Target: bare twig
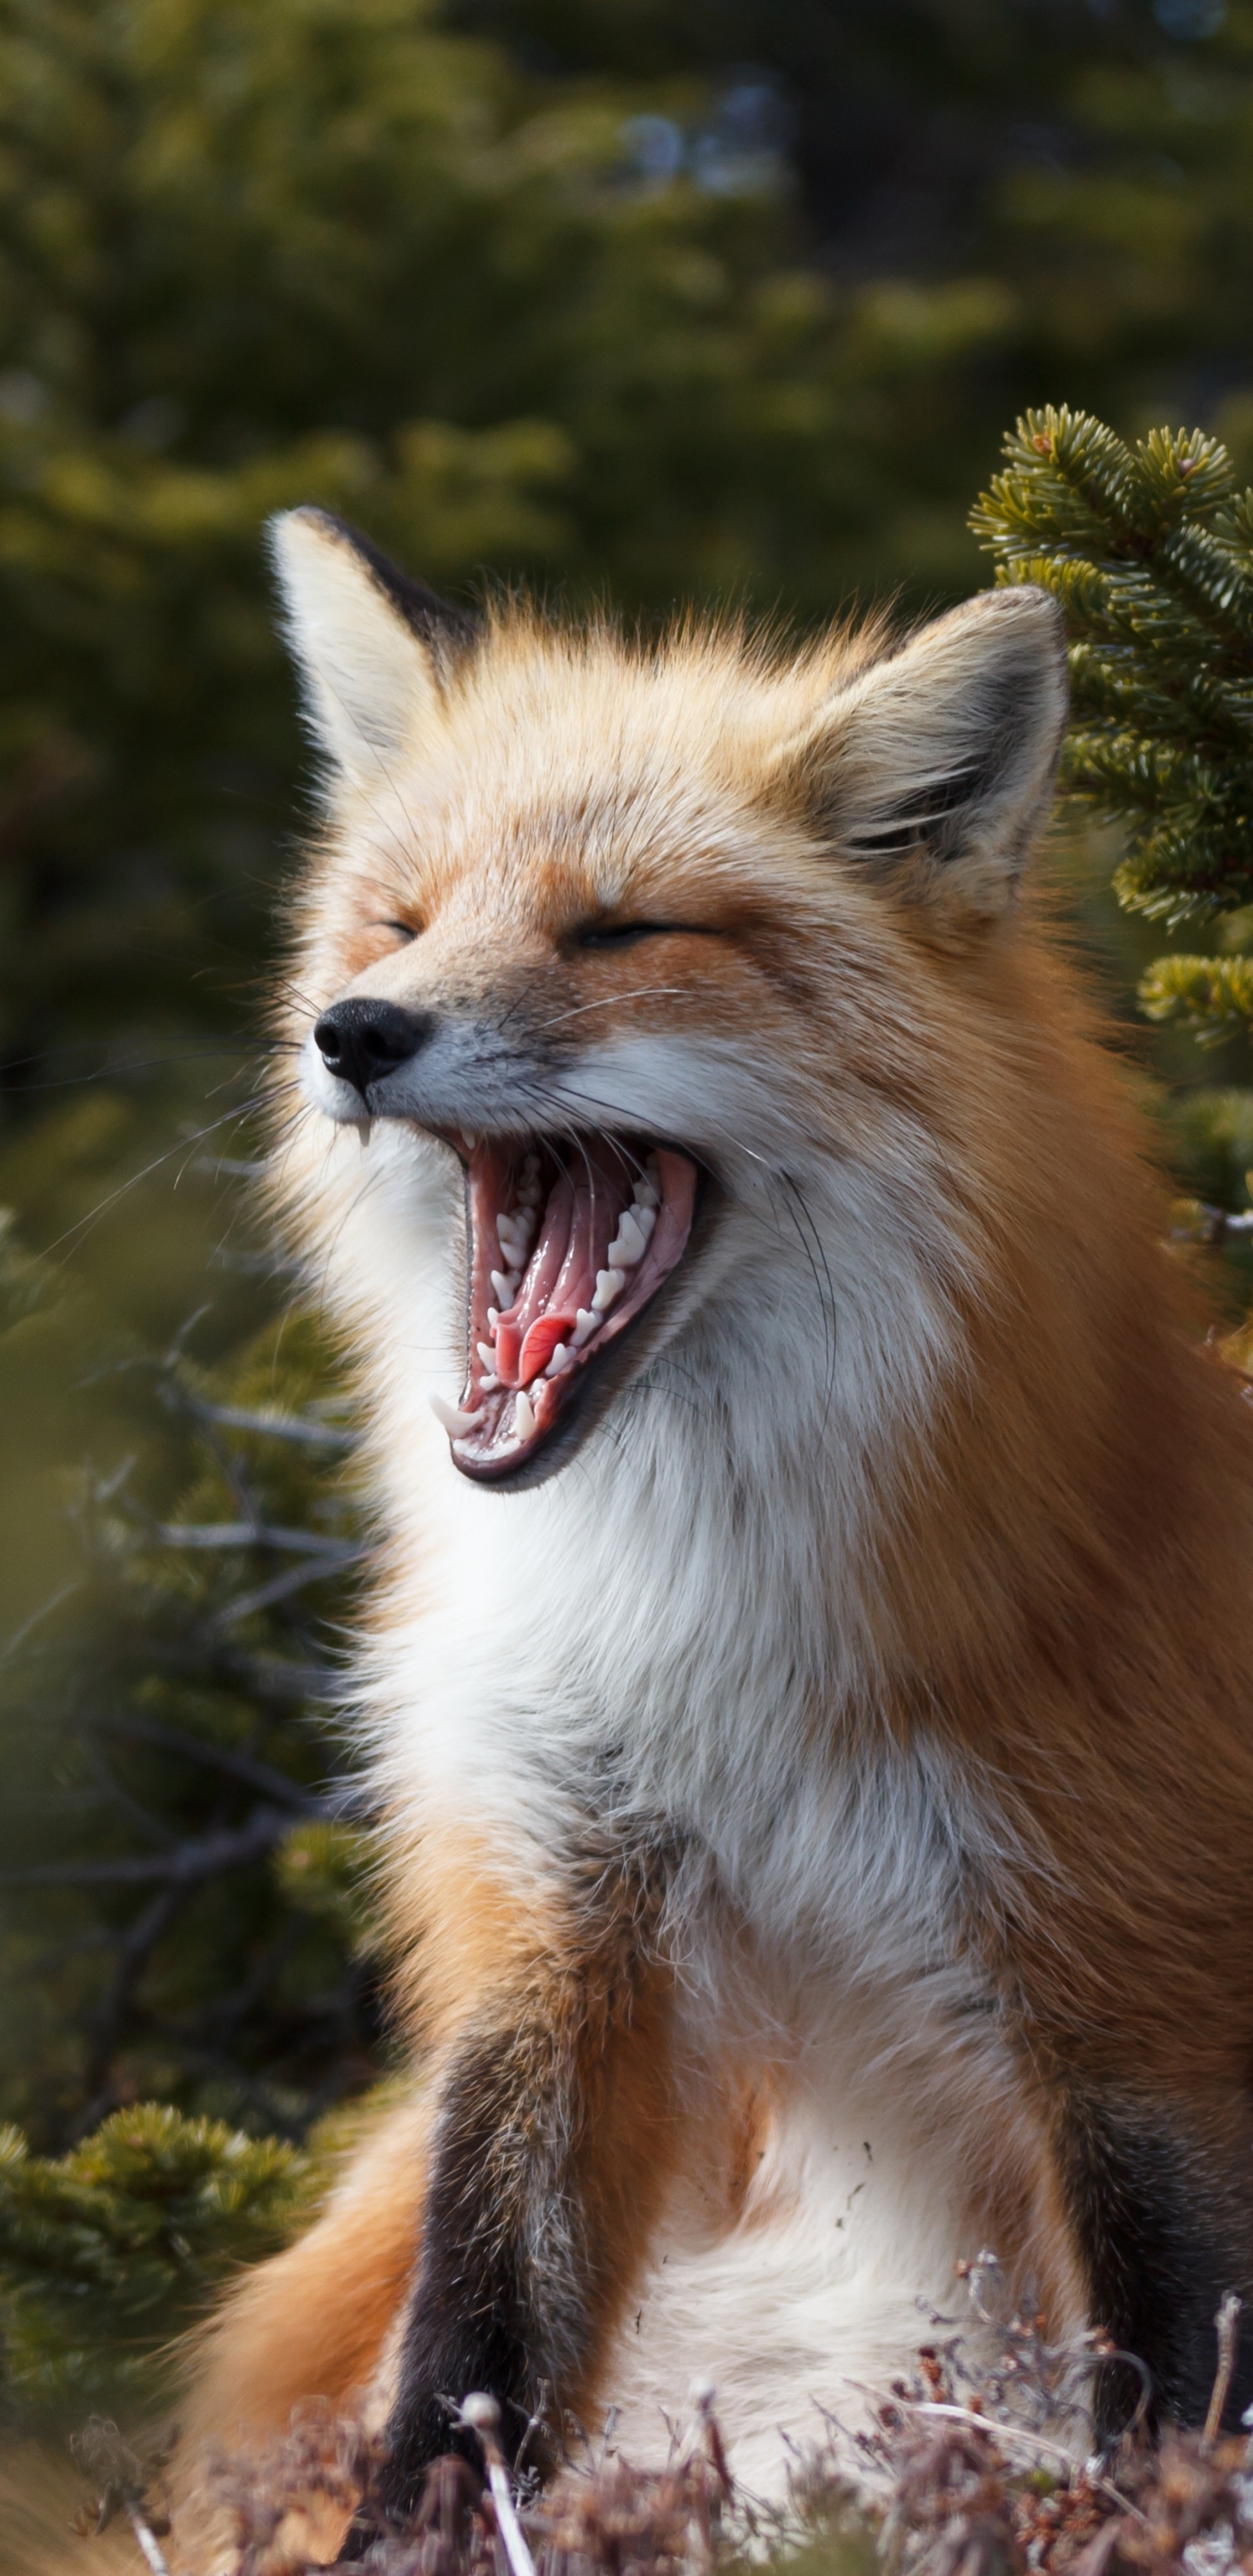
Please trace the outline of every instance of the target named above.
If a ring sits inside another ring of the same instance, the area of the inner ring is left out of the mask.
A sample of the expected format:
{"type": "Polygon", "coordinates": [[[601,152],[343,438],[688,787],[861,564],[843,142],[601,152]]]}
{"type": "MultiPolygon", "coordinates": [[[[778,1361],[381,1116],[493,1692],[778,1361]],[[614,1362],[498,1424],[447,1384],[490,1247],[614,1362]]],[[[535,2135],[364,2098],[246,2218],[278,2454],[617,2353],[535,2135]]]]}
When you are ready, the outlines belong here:
{"type": "MultiPolygon", "coordinates": [[[[162,1721],[153,1720],[136,1713],[121,1711],[90,1716],[84,1723],[103,1733],[115,1734],[191,1760],[235,1778],[300,1812],[320,1805],[318,1798],[273,1766],[232,1747],[162,1721]]],[[[301,1690],[288,1695],[300,1698],[307,1694],[301,1690]]]]}
{"type": "MultiPolygon", "coordinates": [[[[891,2404],[920,2417],[954,2421],[975,2429],[999,2446],[1051,2457],[1063,2463],[1072,2475],[1077,2466],[1073,2453],[1062,2444],[1023,2428],[1006,2425],[978,2411],[949,2402],[913,2400],[894,2395],[891,2404]]],[[[1142,2521],[1146,2519],[1121,2491],[1098,2473],[1087,2470],[1088,2482],[1095,2491],[1102,2493],[1122,2511],[1142,2521]]]]}
{"type": "MultiPolygon", "coordinates": [[[[144,1856],[123,1856],[111,1861],[48,1864],[0,1875],[0,1887],[121,1885],[195,1882],[264,1857],[291,1829],[291,1816],[262,1808],[240,1828],[180,1844],[167,1853],[144,1856]]],[[[322,1812],[333,1812],[323,1804],[322,1812]]]]}
{"type": "Polygon", "coordinates": [[[1213,2447],[1221,2428],[1236,2360],[1238,2329],[1243,2303],[1236,2291],[1229,2290],[1222,2299],[1215,2321],[1218,2344],[1218,2363],[1202,2435],[1202,2449],[1207,2452],[1213,2447]]]}
{"type": "Polygon", "coordinates": [[[258,1521],[156,1525],[151,1539],[164,1547],[199,1550],[257,1548],[278,1550],[321,1557],[336,1563],[351,1561],[357,1551],[351,1543],[308,1529],[278,1527],[258,1521]]]}
{"type": "Polygon", "coordinates": [[[361,1548],[346,1549],[337,1561],[310,1561],[291,1567],[255,1589],[235,1596],[213,1615],[206,1627],[208,1638],[220,1634],[243,1619],[288,1598],[310,1584],[324,1580],[328,1571],[341,1571],[365,1559],[368,1550],[361,1548]]]}
{"type": "MultiPolygon", "coordinates": [[[[169,2566],[156,2533],[168,2527],[163,2517],[152,2512],[145,2492],[152,2469],[146,2473],[137,2455],[127,2446],[114,2422],[94,2416],[70,2444],[79,2467],[95,2486],[91,2509],[91,2526],[100,2535],[120,2511],[129,2522],[152,2576],[170,2576],[169,2566]]],[[[158,2471],[165,2463],[158,2458],[153,2467],[158,2471]]]]}
{"type": "Polygon", "coordinates": [[[127,2504],[124,2509],[131,2524],[136,2540],[153,2576],[170,2576],[168,2564],[152,2529],[137,2506],[127,2504]]]}
{"type": "Polygon", "coordinates": [[[180,1387],[177,1396],[177,1409],[202,1422],[223,1428],[306,1445],[336,1454],[346,1453],[354,1446],[354,1436],[349,1430],[325,1422],[316,1417],[211,1403],[180,1387]]]}
{"type": "Polygon", "coordinates": [[[472,2393],[466,2397],[461,2408],[461,2421],[477,2435],[482,2445],[488,2469],[488,2477],[502,2540],[513,2576],[536,2576],[533,2559],[516,2514],[507,2467],[499,2440],[500,2410],[495,2398],[482,2393],[472,2393]]]}
{"type": "Polygon", "coordinates": [[[1253,1211],[1232,1212],[1208,1203],[1196,1202],[1194,1214],[1181,1219],[1170,1227],[1168,1241],[1180,1243],[1196,1243],[1217,1246],[1231,1239],[1242,1240],[1253,1234],[1253,1211]]]}

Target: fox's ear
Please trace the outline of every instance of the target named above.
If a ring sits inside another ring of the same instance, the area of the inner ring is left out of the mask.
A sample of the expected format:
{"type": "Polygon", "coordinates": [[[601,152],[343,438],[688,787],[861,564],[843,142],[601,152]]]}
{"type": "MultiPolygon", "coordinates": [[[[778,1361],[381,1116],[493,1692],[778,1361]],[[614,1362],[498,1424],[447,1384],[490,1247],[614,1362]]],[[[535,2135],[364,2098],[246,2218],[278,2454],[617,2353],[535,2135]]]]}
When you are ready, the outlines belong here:
{"type": "Polygon", "coordinates": [[[1046,818],[1069,699],[1062,613],[1050,594],[1026,584],[983,593],[916,633],[901,649],[862,671],[778,757],[778,771],[810,820],[852,860],[884,876],[896,889],[958,914],[992,917],[1005,907],[1034,836],[1046,818]]]}
{"type": "Polygon", "coordinates": [[[303,681],[306,706],[317,740],[336,768],[361,781],[384,772],[438,713],[444,680],[475,637],[475,621],[393,566],[370,540],[329,513],[307,506],[274,517],[268,534],[283,603],[285,633],[303,681]]]}

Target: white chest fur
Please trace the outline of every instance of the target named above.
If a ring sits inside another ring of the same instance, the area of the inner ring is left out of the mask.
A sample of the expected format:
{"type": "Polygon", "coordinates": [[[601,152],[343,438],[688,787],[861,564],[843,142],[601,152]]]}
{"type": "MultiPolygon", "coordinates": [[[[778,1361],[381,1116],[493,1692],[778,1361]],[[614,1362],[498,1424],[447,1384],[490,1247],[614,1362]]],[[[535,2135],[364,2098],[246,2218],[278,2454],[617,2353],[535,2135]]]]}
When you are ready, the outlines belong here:
{"type": "MultiPolygon", "coordinates": [[[[387,1519],[398,1540],[393,1604],[364,1662],[363,1713],[389,1795],[417,1818],[472,1825],[542,1883],[588,1823],[676,1854],[668,1923],[694,2063],[747,2054],[779,2079],[760,2164],[734,2213],[711,2197],[697,2159],[679,2184],[606,2376],[624,2444],[655,2457],[659,2407],[681,2413],[693,2374],[712,2375],[748,2481],[779,2472],[778,2426],[816,2438],[823,2406],[848,2414],[856,2385],[884,2386],[926,2335],[918,2304],[952,2302],[954,2263],[1002,2231],[998,2252],[1028,2267],[1045,2248],[1037,2151],[997,2015],[965,1935],[982,1884],[1015,1859],[994,1803],[933,1739],[899,1747],[865,1715],[874,1698],[854,1575],[866,1538],[863,1466],[869,1436],[890,1439],[892,1394],[847,1293],[838,1368],[819,1390],[822,1353],[787,1336],[786,1314],[741,1331],[734,1306],[683,1337],[684,1382],[664,1359],[619,1401],[607,1433],[536,1490],[497,1495],[461,1482],[423,1399],[436,1353],[457,1350],[456,1288],[435,1252],[450,1212],[416,1203],[404,1227],[391,1220],[355,1237],[386,1368],[376,1377],[376,1447],[387,1519]],[[701,1330],[719,1333],[717,1385],[740,1364],[746,1397],[737,1412],[702,1393],[701,1330]],[[815,1473],[814,1420],[821,1412],[824,1454],[815,1473]]],[[[920,1399],[895,1368],[895,1400],[920,1399]]]]}

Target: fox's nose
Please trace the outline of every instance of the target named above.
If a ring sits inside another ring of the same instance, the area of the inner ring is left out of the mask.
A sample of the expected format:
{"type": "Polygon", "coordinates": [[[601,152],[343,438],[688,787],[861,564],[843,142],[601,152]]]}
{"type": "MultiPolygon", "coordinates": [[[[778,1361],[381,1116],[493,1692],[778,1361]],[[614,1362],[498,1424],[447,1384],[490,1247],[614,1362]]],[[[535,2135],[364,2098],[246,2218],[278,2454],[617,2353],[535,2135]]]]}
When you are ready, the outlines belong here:
{"type": "Polygon", "coordinates": [[[435,1025],[432,1015],[411,1012],[385,1000],[353,997],[335,1004],[318,1019],[312,1035],[330,1074],[351,1084],[365,1098],[369,1086],[412,1057],[429,1040],[435,1025]]]}

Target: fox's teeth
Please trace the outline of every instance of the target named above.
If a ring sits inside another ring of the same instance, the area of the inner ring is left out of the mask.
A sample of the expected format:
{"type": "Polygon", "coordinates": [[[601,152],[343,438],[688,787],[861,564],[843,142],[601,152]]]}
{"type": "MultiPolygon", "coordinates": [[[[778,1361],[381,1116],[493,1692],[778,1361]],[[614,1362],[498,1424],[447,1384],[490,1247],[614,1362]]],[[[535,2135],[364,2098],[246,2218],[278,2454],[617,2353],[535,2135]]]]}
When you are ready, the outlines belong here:
{"type": "Polygon", "coordinates": [[[462,1139],[468,1153],[472,1155],[477,1149],[479,1138],[478,1131],[473,1131],[463,1127],[462,1132],[462,1139]]]}
{"type": "Polygon", "coordinates": [[[515,1436],[520,1439],[527,1439],[533,1434],[536,1426],[534,1412],[526,1393],[520,1391],[515,1398],[514,1421],[515,1436]]]}
{"type": "Polygon", "coordinates": [[[633,1195],[633,1200],[636,1207],[655,1211],[660,1203],[660,1192],[655,1181],[646,1173],[636,1182],[633,1195]]]}
{"type": "Polygon", "coordinates": [[[493,1369],[496,1355],[490,1343],[486,1342],[479,1342],[476,1346],[478,1356],[485,1371],[493,1369]]]}
{"type": "Polygon", "coordinates": [[[625,1283],[624,1273],[618,1268],[612,1266],[597,1273],[597,1283],[592,1302],[592,1312],[598,1316],[604,1313],[620,1293],[625,1283]]]}
{"type": "Polygon", "coordinates": [[[607,1261],[613,1267],[624,1269],[635,1266],[642,1256],[647,1244],[648,1230],[636,1220],[633,1210],[627,1209],[621,1216],[617,1236],[607,1249],[607,1261]]]}
{"type": "Polygon", "coordinates": [[[518,1265],[526,1249],[528,1239],[526,1229],[519,1223],[515,1223],[504,1216],[497,1219],[496,1229],[501,1250],[512,1267],[518,1265]]]}
{"type": "Polygon", "coordinates": [[[575,1328],[571,1337],[571,1347],[576,1350],[584,1344],[597,1327],[600,1318],[588,1308],[577,1312],[575,1328]]]}
{"type": "Polygon", "coordinates": [[[501,1382],[496,1373],[488,1372],[483,1374],[480,1381],[480,1389],[485,1392],[498,1388],[501,1382]]]}
{"type": "Polygon", "coordinates": [[[460,1409],[450,1403],[435,1390],[428,1390],[428,1402],[437,1420],[450,1436],[461,1436],[473,1428],[483,1419],[483,1407],[468,1411],[460,1409]]]}
{"type": "Polygon", "coordinates": [[[573,1350],[563,1343],[558,1343],[554,1349],[544,1373],[547,1378],[556,1378],[573,1363],[573,1350]]]}
{"type": "Polygon", "coordinates": [[[491,1283],[501,1311],[508,1309],[513,1303],[518,1283],[518,1275],[493,1270],[491,1274],[491,1283]]]}
{"type": "Polygon", "coordinates": [[[490,1333],[495,1334],[500,1320],[500,1310],[494,1305],[487,1308],[487,1322],[490,1333]]]}

